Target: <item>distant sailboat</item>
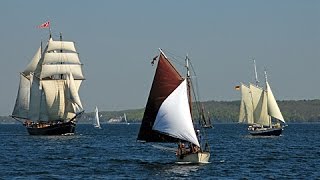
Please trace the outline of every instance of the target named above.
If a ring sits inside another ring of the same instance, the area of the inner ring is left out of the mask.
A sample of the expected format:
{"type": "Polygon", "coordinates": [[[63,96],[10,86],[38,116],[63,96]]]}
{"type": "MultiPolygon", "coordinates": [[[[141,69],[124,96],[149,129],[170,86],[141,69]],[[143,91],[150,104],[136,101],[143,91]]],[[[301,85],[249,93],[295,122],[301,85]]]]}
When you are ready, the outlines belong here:
{"type": "Polygon", "coordinates": [[[128,125],[131,123],[128,123],[127,118],[125,112],[123,117],[124,117],[125,124],[126,123],[128,125]]]}
{"type": "Polygon", "coordinates": [[[205,116],[204,107],[202,103],[201,106],[201,123],[203,128],[213,128],[213,126],[211,120],[209,116],[209,111],[208,113],[208,117],[205,116]]]}
{"type": "Polygon", "coordinates": [[[84,79],[82,72],[82,65],[79,59],[78,51],[76,51],[74,42],[66,41],[62,41],[62,36],[60,33],[60,40],[58,41],[53,40],[50,33],[49,39],[45,47],[40,46],[32,60],[24,71],[20,73],[20,83],[17,97],[14,109],[11,117],[19,121],[23,120],[29,134],[32,135],[58,135],[70,133],[74,133],[77,119],[82,115],[84,111],[78,93],[81,83],[84,79]]]}
{"type": "Polygon", "coordinates": [[[95,109],[95,116],[93,120],[93,124],[95,128],[97,128],[101,129],[100,121],[99,116],[98,108],[96,106],[95,109]]]}
{"type": "Polygon", "coordinates": [[[138,136],[137,140],[149,142],[164,142],[177,143],[179,147],[176,154],[177,160],[179,162],[196,163],[208,163],[210,156],[210,152],[208,142],[204,143],[199,137],[200,133],[199,129],[196,130],[193,123],[191,111],[191,87],[192,89],[189,67],[189,58],[186,59],[187,77],[184,79],[171,63],[160,48],[160,54],[158,57],[158,63],[150,92],[138,136]],[[186,149],[185,143],[189,143],[189,149],[186,149]]]}
{"type": "Polygon", "coordinates": [[[256,85],[251,84],[251,83],[247,86],[241,83],[240,87],[241,95],[241,101],[239,118],[239,122],[249,124],[248,130],[251,135],[256,136],[279,136],[282,132],[284,126],[281,124],[286,124],[279,107],[271,90],[271,89],[267,79],[267,75],[265,70],[265,81],[266,85],[265,89],[258,86],[259,80],[258,82],[256,70],[255,61],[254,60],[255,75],[256,81],[256,85]],[[277,122],[274,125],[273,121],[277,122]]]}

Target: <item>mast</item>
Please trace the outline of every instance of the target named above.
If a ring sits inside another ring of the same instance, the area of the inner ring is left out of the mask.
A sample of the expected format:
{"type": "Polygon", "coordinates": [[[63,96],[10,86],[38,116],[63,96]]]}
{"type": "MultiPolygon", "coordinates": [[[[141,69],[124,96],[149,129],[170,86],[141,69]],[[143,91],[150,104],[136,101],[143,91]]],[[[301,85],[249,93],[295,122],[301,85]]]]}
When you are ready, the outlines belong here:
{"type": "Polygon", "coordinates": [[[255,81],[257,87],[259,83],[259,82],[257,74],[256,63],[254,58],[252,59],[253,61],[254,67],[255,81]]]}
{"type": "MultiPolygon", "coordinates": [[[[184,80],[180,74],[170,62],[169,60],[163,52],[162,49],[159,49],[160,53],[158,60],[157,66],[149,94],[146,106],[142,120],[137,140],[149,142],[178,142],[179,140],[177,136],[170,136],[166,133],[154,129],[154,125],[156,121],[156,119],[161,107],[166,100],[181,84],[184,80]]],[[[185,112],[179,115],[185,116],[185,112]]],[[[187,88],[185,81],[185,92],[187,88]]],[[[188,110],[189,112],[189,104],[187,104],[188,110]]],[[[183,120],[188,119],[184,117],[183,120]]],[[[188,101],[187,97],[184,98],[188,101]]],[[[166,112],[165,110],[163,111],[160,112],[166,112]]]]}
{"type": "Polygon", "coordinates": [[[52,34],[50,21],[47,21],[48,25],[49,29],[48,27],[49,31],[49,39],[53,38],[52,37],[52,34]]]}
{"type": "MultiPolygon", "coordinates": [[[[265,79],[265,83],[267,87],[267,81],[268,83],[267,78],[267,74],[266,67],[264,71],[265,79]]],[[[269,127],[271,127],[271,117],[269,114],[269,127]]],[[[265,90],[267,94],[267,98],[268,96],[268,89],[266,86],[265,90]]],[[[267,105],[268,106],[268,102],[267,105]]],[[[268,107],[266,108],[268,109],[268,107]]],[[[268,98],[267,99],[268,101],[268,98]]]]}
{"type": "MultiPolygon", "coordinates": [[[[60,32],[60,41],[62,41],[62,32],[60,32]]],[[[63,79],[63,74],[60,74],[60,79],[63,79]]],[[[60,53],[64,52],[62,51],[64,50],[60,49],[60,53]]],[[[60,63],[63,64],[63,62],[60,63]]]]}
{"type": "Polygon", "coordinates": [[[185,60],[186,62],[186,67],[187,73],[186,71],[187,78],[186,76],[187,82],[187,87],[188,97],[190,110],[191,116],[192,118],[192,104],[191,89],[191,82],[190,73],[189,66],[189,62],[188,53],[185,60]]]}
{"type": "Polygon", "coordinates": [[[168,59],[164,52],[163,52],[161,48],[159,48],[159,50],[161,53],[162,54],[163,54],[166,59],[168,59]]]}
{"type": "Polygon", "coordinates": [[[42,52],[43,46],[42,48],[43,45],[41,40],[40,45],[40,53],[42,56],[42,52]]]}

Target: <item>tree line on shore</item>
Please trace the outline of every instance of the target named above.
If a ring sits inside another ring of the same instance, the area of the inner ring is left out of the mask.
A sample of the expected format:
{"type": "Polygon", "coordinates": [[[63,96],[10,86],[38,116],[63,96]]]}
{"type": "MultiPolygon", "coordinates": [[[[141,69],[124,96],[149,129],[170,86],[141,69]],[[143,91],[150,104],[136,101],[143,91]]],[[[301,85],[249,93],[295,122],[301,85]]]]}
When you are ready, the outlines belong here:
{"type": "MultiPolygon", "coordinates": [[[[281,101],[278,101],[278,104],[283,116],[287,123],[307,123],[320,122],[320,100],[285,100],[281,101]]],[[[234,123],[238,122],[239,111],[240,107],[240,101],[206,101],[202,102],[206,116],[210,118],[212,123],[234,123]]],[[[134,123],[140,123],[142,119],[144,111],[144,107],[139,109],[116,111],[100,111],[100,122],[105,123],[112,118],[118,118],[123,117],[124,113],[125,113],[129,122],[134,123]]],[[[79,121],[79,123],[91,123],[91,119],[95,116],[93,112],[86,112],[83,116],[79,121]]],[[[17,122],[7,116],[2,116],[0,119],[2,123],[12,123],[17,122]]],[[[194,103],[193,105],[193,109],[196,109],[194,103]]],[[[197,112],[192,112],[195,114],[197,112]]]]}
{"type": "MultiPolygon", "coordinates": [[[[279,107],[287,123],[299,123],[306,122],[310,123],[315,122],[320,122],[320,100],[283,100],[278,102],[279,107]]],[[[234,123],[238,122],[239,113],[240,105],[240,101],[206,101],[202,102],[206,116],[210,117],[212,123],[234,123]]],[[[126,113],[128,121],[133,122],[139,123],[143,117],[144,107],[139,109],[119,111],[103,111],[99,113],[103,116],[101,118],[101,122],[107,122],[110,118],[119,117],[126,113]]],[[[87,113],[83,119],[89,119],[88,116],[93,118],[93,113],[87,113]]],[[[194,103],[192,109],[196,109],[194,103]]]]}

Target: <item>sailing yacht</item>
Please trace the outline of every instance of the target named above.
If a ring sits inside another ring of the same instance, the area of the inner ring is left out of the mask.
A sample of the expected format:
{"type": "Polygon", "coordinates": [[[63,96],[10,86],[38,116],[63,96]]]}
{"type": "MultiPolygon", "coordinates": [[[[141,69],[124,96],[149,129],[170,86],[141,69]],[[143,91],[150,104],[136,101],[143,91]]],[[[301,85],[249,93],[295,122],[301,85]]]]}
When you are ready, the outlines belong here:
{"type": "Polygon", "coordinates": [[[31,61],[24,71],[20,73],[20,83],[15,105],[11,117],[24,124],[27,130],[30,135],[58,135],[74,133],[77,119],[82,115],[84,111],[78,93],[81,83],[84,79],[82,71],[82,65],[80,62],[78,53],[76,50],[74,42],[62,40],[62,34],[60,34],[60,40],[56,41],[51,36],[51,32],[46,46],[42,49],[42,43],[31,61]]]}
{"type": "Polygon", "coordinates": [[[95,116],[93,120],[93,124],[95,128],[97,128],[101,129],[100,121],[99,116],[99,112],[97,106],[95,108],[95,116]]]}
{"type": "Polygon", "coordinates": [[[210,156],[210,148],[208,142],[200,140],[200,125],[199,129],[195,129],[191,108],[191,95],[192,87],[189,69],[189,59],[186,57],[187,77],[183,78],[160,48],[160,55],[155,58],[152,63],[158,59],[158,63],[149,95],[139,132],[137,140],[145,142],[159,142],[176,143],[178,147],[176,154],[177,162],[190,163],[208,163],[210,156]],[[185,144],[190,144],[188,149],[185,144]]]}
{"type": "Polygon", "coordinates": [[[245,123],[249,125],[248,130],[251,135],[256,136],[277,136],[281,135],[283,129],[286,123],[283,117],[279,107],[273,94],[270,86],[267,79],[267,74],[265,70],[265,88],[259,87],[258,82],[256,70],[255,61],[254,60],[255,75],[256,79],[256,83],[255,85],[251,83],[248,86],[242,83],[241,83],[240,87],[241,95],[241,100],[239,118],[239,123],[245,123]]]}
{"type": "Polygon", "coordinates": [[[124,117],[123,115],[124,120],[127,125],[131,125],[130,124],[127,120],[127,117],[125,113],[124,112],[124,117]]]}

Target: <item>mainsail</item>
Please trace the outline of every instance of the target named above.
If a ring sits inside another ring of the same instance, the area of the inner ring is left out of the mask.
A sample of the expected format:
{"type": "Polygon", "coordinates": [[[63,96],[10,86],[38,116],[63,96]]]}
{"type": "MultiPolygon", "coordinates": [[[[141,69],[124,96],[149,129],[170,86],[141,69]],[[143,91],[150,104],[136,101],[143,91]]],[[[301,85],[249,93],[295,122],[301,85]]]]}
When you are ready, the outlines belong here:
{"type": "Polygon", "coordinates": [[[262,89],[254,85],[250,84],[249,88],[250,88],[252,98],[253,106],[253,116],[256,124],[257,123],[258,123],[262,125],[269,126],[270,124],[270,122],[267,110],[267,99],[266,92],[262,89]]]}
{"type": "Polygon", "coordinates": [[[169,136],[163,133],[153,130],[153,127],[158,114],[159,109],[163,103],[172,92],[180,85],[183,80],[181,76],[178,72],[168,60],[164,54],[160,53],[160,55],[158,59],[158,63],[152,85],[149,95],[141,125],[137,140],[140,140],[150,142],[175,142],[179,140],[175,137],[169,136]]]}
{"type": "Polygon", "coordinates": [[[78,92],[82,81],[84,77],[82,73],[82,65],[80,62],[79,57],[73,42],[65,41],[55,41],[50,37],[48,43],[42,52],[40,47],[29,64],[21,74],[20,79],[20,84],[17,98],[14,110],[12,116],[20,118],[27,119],[34,121],[50,121],[70,119],[74,117],[76,113],[82,111],[83,109],[78,92]]]}
{"type": "Polygon", "coordinates": [[[240,107],[239,122],[242,123],[252,124],[254,123],[253,112],[253,106],[252,99],[251,95],[250,88],[245,85],[241,83],[240,89],[241,93],[241,103],[240,107]]]}

